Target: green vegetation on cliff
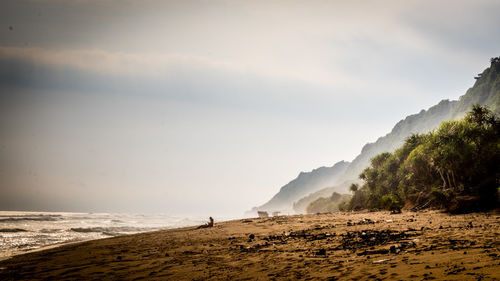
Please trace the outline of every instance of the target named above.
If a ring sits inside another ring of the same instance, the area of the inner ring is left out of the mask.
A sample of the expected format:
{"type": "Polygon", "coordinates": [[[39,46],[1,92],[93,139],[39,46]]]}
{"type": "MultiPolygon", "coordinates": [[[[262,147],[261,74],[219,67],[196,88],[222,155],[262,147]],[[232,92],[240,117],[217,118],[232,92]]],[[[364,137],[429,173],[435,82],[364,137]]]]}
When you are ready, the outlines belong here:
{"type": "Polygon", "coordinates": [[[468,90],[460,99],[458,104],[454,107],[453,112],[454,117],[462,117],[464,112],[468,111],[472,104],[487,105],[490,110],[497,116],[500,116],[500,57],[490,58],[491,66],[475,77],[476,81],[473,87],[468,90]]]}
{"type": "Polygon", "coordinates": [[[381,209],[398,210],[404,206],[412,207],[416,209],[431,207],[444,208],[452,212],[465,212],[490,209],[498,206],[498,189],[500,185],[500,121],[489,109],[475,104],[462,120],[444,122],[437,129],[426,134],[414,134],[407,138],[402,146],[393,153],[386,152],[379,154],[371,159],[371,166],[365,169],[359,176],[365,183],[356,190],[353,197],[346,208],[351,210],[362,209],[381,209]]]}
{"type": "Polygon", "coordinates": [[[307,213],[326,213],[339,211],[339,207],[347,203],[350,199],[352,195],[344,194],[340,194],[336,192],[333,192],[330,197],[324,198],[326,197],[321,197],[310,203],[307,207],[307,213]]]}
{"type": "Polygon", "coordinates": [[[297,213],[306,213],[308,208],[309,204],[318,199],[323,197],[326,198],[331,196],[335,192],[341,192],[347,190],[348,186],[354,183],[354,181],[348,181],[341,184],[324,188],[310,194],[293,203],[293,210],[297,213]]]}

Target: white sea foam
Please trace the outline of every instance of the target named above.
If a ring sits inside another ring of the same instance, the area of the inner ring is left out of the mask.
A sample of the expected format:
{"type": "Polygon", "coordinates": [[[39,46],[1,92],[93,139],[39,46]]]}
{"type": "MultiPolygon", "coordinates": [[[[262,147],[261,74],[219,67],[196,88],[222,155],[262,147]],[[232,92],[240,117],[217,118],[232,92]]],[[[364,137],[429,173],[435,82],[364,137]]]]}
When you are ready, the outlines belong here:
{"type": "Polygon", "coordinates": [[[161,214],[137,214],[115,213],[92,213],[32,212],[14,212],[0,211],[0,260],[5,258],[28,251],[52,245],[96,239],[114,236],[172,228],[196,225],[204,223],[208,218],[194,217],[178,217],[161,214]]]}

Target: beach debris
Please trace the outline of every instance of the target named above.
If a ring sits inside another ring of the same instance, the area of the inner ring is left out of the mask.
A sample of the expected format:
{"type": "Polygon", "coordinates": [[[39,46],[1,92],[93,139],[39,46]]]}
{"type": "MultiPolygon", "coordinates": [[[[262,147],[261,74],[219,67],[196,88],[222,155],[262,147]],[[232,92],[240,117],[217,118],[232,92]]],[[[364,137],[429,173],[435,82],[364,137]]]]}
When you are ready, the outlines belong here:
{"type": "Polygon", "coordinates": [[[263,239],[267,241],[279,241],[282,243],[286,243],[286,240],[291,239],[305,239],[309,241],[313,241],[327,239],[328,237],[335,236],[335,234],[325,233],[309,233],[309,232],[305,230],[300,230],[302,231],[290,232],[285,232],[284,231],[282,235],[270,235],[264,238],[263,239]]]}
{"type": "MultiPolygon", "coordinates": [[[[348,249],[355,250],[361,247],[371,247],[379,245],[385,245],[395,243],[393,242],[398,241],[400,250],[411,247],[415,246],[415,242],[403,241],[415,236],[422,235],[413,229],[413,231],[409,230],[404,231],[384,230],[379,231],[375,230],[362,230],[360,231],[356,231],[348,232],[345,234],[340,234],[341,238],[341,242],[340,249],[348,249]]],[[[390,251],[386,249],[379,253],[387,253],[390,251]]],[[[368,252],[364,254],[370,254],[368,252]]]]}
{"type": "Polygon", "coordinates": [[[255,235],[254,234],[250,234],[249,237],[249,239],[254,239],[255,237],[255,235]]]}
{"type": "MultiPolygon", "coordinates": [[[[270,246],[271,246],[268,242],[267,242],[260,244],[256,244],[248,246],[243,245],[239,244],[234,246],[237,247],[234,249],[238,249],[243,252],[251,252],[260,251],[260,249],[270,246]]],[[[272,246],[275,246],[274,243],[272,246]]]]}
{"type": "Polygon", "coordinates": [[[357,222],[353,222],[350,220],[345,224],[348,226],[360,225],[375,224],[375,221],[372,220],[368,218],[365,218],[357,222]]]}
{"type": "Polygon", "coordinates": [[[381,263],[393,260],[395,258],[386,258],[388,259],[383,259],[372,262],[374,263],[381,263]]]}
{"type": "Polygon", "coordinates": [[[462,266],[459,267],[458,265],[454,265],[452,268],[450,265],[450,268],[446,269],[445,272],[447,275],[455,275],[460,272],[466,270],[466,268],[462,266]]]}
{"type": "Polygon", "coordinates": [[[389,250],[385,249],[380,249],[378,250],[366,250],[362,252],[357,253],[358,256],[372,255],[379,254],[388,254],[389,252],[389,250]]]}
{"type": "Polygon", "coordinates": [[[264,211],[258,211],[258,217],[261,218],[268,218],[269,216],[268,212],[264,211]]]}

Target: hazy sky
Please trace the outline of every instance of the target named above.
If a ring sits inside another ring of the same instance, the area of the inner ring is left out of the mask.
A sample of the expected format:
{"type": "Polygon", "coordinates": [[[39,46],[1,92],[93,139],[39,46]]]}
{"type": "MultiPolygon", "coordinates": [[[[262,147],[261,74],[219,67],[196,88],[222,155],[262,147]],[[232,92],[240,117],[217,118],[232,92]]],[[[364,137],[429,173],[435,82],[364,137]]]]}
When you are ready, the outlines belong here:
{"type": "Polygon", "coordinates": [[[102,211],[161,212],[173,214],[237,215],[266,201],[300,172],[331,165],[341,160],[351,161],[366,143],[388,133],[398,120],[445,99],[456,99],[472,86],[474,76],[489,65],[489,58],[500,55],[500,1],[159,1],[119,0],[8,0],[2,2],[0,10],[0,210],[102,211]]]}

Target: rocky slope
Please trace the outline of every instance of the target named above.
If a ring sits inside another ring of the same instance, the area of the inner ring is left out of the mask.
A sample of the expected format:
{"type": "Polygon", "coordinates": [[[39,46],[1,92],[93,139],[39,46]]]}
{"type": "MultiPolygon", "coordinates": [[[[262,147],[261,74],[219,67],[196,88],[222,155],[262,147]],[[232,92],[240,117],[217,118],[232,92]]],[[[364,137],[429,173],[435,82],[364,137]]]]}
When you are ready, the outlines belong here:
{"type": "MultiPolygon", "coordinates": [[[[444,100],[426,110],[422,110],[417,114],[410,115],[398,122],[388,134],[379,138],[376,142],[367,144],[362,148],[361,152],[351,163],[342,161],[330,168],[319,168],[309,173],[301,173],[299,177],[283,187],[269,202],[255,209],[264,210],[290,210],[295,202],[325,187],[338,185],[340,183],[358,181],[358,176],[369,164],[371,158],[383,152],[391,152],[402,144],[405,138],[414,133],[425,133],[437,127],[444,121],[461,118],[475,104],[485,105],[497,115],[500,115],[500,58],[491,58],[491,65],[476,77],[476,81],[472,88],[468,89],[465,95],[461,96],[458,101],[444,100]],[[340,163],[342,168],[334,168],[340,163]]],[[[348,193],[348,185],[341,185],[331,192],[348,193]]]]}
{"type": "Polygon", "coordinates": [[[268,211],[287,210],[292,210],[292,203],[296,201],[310,193],[314,192],[326,186],[331,186],[339,183],[339,179],[345,172],[350,163],[345,161],[341,161],[330,167],[321,167],[310,172],[301,172],[294,180],[283,186],[277,194],[273,198],[263,205],[257,208],[260,210],[268,211]]]}

